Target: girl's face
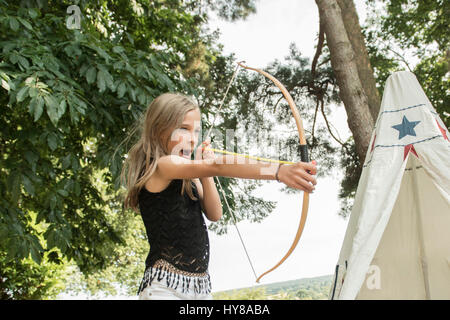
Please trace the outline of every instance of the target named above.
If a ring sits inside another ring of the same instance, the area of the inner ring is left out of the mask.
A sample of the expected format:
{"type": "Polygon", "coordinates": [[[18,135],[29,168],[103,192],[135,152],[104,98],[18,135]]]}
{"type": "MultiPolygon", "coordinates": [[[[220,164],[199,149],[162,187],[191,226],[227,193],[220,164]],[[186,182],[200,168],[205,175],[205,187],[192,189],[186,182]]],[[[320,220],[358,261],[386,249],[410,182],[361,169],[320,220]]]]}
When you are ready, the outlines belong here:
{"type": "Polygon", "coordinates": [[[172,155],[177,155],[191,160],[191,155],[194,149],[198,142],[198,137],[201,127],[200,117],[200,113],[199,109],[195,109],[186,113],[184,119],[180,128],[176,128],[172,133],[171,138],[168,143],[168,149],[172,155]]]}

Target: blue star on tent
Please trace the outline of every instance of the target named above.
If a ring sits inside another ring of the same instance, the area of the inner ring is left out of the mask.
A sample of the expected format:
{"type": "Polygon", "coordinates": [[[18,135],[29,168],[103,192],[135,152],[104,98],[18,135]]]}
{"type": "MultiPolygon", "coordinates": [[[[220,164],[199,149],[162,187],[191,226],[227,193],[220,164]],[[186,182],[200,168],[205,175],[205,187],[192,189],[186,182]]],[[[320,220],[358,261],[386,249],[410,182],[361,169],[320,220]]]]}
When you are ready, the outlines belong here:
{"type": "Polygon", "coordinates": [[[416,136],[416,134],[414,130],[414,128],[417,124],[421,122],[422,121],[413,121],[409,122],[405,115],[404,117],[403,115],[402,123],[391,127],[399,131],[399,140],[408,135],[415,136],[416,136]]]}

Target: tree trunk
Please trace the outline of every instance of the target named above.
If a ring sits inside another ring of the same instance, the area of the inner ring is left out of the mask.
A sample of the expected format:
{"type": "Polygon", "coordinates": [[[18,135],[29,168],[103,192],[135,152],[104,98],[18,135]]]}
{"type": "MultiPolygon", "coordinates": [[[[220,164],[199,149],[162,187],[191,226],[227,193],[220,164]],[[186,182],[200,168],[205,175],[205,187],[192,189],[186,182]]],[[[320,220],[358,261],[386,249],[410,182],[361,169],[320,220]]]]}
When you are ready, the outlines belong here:
{"type": "Polygon", "coordinates": [[[357,67],[360,80],[368,99],[369,109],[374,120],[377,119],[381,102],[374,75],[370,62],[361,28],[355,6],[353,0],[337,0],[341,10],[342,19],[349,39],[355,55],[355,60],[357,67]]]}
{"type": "Polygon", "coordinates": [[[366,152],[368,148],[374,123],[368,105],[368,100],[360,80],[356,63],[354,59],[354,53],[343,22],[340,8],[336,0],[316,0],[319,10],[320,17],[324,24],[324,29],[327,40],[327,44],[330,50],[331,62],[339,88],[339,95],[344,104],[347,114],[349,127],[353,135],[355,143],[356,151],[362,165],[364,161],[366,152]]]}

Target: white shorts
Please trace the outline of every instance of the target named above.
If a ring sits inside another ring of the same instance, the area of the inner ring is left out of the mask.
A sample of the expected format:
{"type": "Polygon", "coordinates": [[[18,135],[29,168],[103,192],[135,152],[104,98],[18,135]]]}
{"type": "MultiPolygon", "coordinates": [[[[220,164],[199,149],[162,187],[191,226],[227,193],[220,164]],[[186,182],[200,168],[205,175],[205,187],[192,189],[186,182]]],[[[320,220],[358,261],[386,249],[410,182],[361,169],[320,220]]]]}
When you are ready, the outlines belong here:
{"type": "Polygon", "coordinates": [[[200,275],[196,274],[188,274],[177,269],[165,262],[161,262],[155,267],[149,267],[145,272],[138,292],[139,300],[212,300],[210,278],[208,273],[206,272],[200,275]]]}
{"type": "Polygon", "coordinates": [[[195,293],[194,291],[193,284],[191,284],[188,291],[183,293],[181,291],[167,286],[165,280],[159,281],[156,279],[154,279],[151,284],[144,289],[139,295],[139,300],[213,300],[211,293],[195,293]]]}

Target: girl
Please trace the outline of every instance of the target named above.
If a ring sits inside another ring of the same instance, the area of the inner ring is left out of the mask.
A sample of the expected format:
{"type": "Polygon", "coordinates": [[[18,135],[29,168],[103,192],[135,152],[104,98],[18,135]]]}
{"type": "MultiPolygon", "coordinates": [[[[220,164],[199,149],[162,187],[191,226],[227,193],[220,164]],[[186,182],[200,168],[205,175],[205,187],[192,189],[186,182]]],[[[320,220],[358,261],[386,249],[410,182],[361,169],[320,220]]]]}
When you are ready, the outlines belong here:
{"type": "Polygon", "coordinates": [[[125,207],[140,211],[146,230],[150,248],[146,261],[146,268],[138,291],[139,299],[212,299],[210,278],[208,273],[209,253],[209,242],[207,230],[202,211],[209,221],[218,221],[222,215],[221,201],[213,180],[214,176],[235,177],[249,179],[276,179],[291,187],[309,192],[314,191],[316,168],[314,164],[301,162],[291,165],[268,167],[267,163],[258,162],[252,164],[236,155],[217,157],[210,151],[203,151],[202,146],[196,149],[194,160],[191,160],[191,154],[198,142],[198,135],[200,131],[200,109],[190,98],[180,94],[165,93],[156,98],[149,106],[143,119],[141,137],[129,152],[122,174],[127,186],[127,192],[124,202],[125,207]]]}

